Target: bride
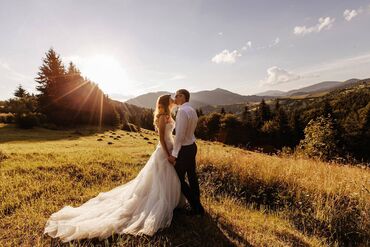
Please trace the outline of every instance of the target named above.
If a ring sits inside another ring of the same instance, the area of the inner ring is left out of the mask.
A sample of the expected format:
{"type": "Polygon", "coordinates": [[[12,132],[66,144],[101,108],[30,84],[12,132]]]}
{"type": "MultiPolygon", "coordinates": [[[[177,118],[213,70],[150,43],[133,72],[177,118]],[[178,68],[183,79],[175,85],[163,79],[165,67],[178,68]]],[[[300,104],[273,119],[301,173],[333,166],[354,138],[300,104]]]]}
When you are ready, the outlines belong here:
{"type": "Polygon", "coordinates": [[[174,101],[170,95],[163,95],[158,98],[154,115],[154,125],[160,136],[160,141],[144,167],[134,179],[107,192],[102,192],[78,207],[66,206],[51,215],[46,224],[44,232],[54,238],[58,237],[64,242],[68,242],[75,239],[84,239],[97,237],[101,240],[110,236],[114,233],[120,234],[147,235],[151,236],[156,233],[159,229],[168,227],[171,223],[174,209],[184,203],[184,198],[181,192],[181,184],[174,167],[166,158],[170,155],[173,147],[173,141],[172,132],[175,126],[175,123],[171,116],[171,111],[175,105],[174,101]]]}

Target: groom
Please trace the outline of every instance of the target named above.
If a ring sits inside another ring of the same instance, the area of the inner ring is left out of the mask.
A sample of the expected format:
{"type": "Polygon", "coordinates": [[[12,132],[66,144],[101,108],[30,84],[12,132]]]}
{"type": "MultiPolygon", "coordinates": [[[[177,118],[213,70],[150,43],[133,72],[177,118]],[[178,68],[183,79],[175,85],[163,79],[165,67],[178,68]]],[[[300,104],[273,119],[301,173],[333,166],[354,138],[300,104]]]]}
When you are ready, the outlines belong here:
{"type": "Polygon", "coordinates": [[[168,157],[169,162],[175,165],[175,169],[181,182],[181,189],[185,197],[186,197],[192,208],[190,212],[191,215],[204,216],[204,209],[200,202],[199,184],[196,172],[196,159],[197,147],[195,140],[194,132],[196,128],[198,119],[196,111],[189,105],[190,94],[186,89],[181,89],[176,92],[175,98],[175,102],[179,107],[176,117],[176,133],[172,155],[168,157]],[[185,173],[187,174],[189,185],[185,182],[185,173]]]}

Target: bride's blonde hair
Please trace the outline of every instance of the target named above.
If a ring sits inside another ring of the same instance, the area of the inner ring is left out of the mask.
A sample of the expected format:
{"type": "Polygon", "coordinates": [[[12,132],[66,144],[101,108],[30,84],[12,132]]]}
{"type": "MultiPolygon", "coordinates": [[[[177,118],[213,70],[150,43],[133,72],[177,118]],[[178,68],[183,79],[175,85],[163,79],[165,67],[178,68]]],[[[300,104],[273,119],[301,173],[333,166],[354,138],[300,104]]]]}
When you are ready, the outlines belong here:
{"type": "Polygon", "coordinates": [[[155,130],[158,130],[158,121],[160,116],[163,115],[171,116],[170,107],[170,101],[171,95],[162,95],[160,96],[159,96],[156,103],[156,107],[154,113],[153,126],[154,124],[155,130]],[[159,113],[159,105],[160,105],[164,108],[164,112],[163,113],[159,113]]]}

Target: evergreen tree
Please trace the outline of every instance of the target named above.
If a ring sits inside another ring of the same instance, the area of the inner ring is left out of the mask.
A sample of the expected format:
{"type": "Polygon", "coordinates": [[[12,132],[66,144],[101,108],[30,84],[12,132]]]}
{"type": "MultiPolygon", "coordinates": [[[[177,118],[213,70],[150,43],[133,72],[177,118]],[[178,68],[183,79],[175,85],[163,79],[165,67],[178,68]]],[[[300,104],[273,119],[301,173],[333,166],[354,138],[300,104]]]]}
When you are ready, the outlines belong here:
{"type": "Polygon", "coordinates": [[[21,86],[23,85],[19,85],[14,93],[14,96],[20,98],[22,98],[29,95],[26,90],[21,86]]]}
{"type": "Polygon", "coordinates": [[[278,112],[280,108],[280,103],[278,97],[275,101],[275,104],[274,109],[275,115],[279,113],[278,112]]]}
{"type": "Polygon", "coordinates": [[[277,109],[278,109],[275,117],[274,122],[276,122],[278,131],[277,132],[277,137],[276,144],[277,142],[279,148],[289,145],[289,141],[291,132],[290,129],[288,121],[288,117],[285,111],[282,107],[278,107],[277,109]]]}
{"type": "Polygon", "coordinates": [[[242,122],[240,121],[236,115],[232,114],[227,114],[223,115],[220,121],[220,127],[219,140],[224,143],[234,145],[240,144],[242,136],[241,135],[242,122]]]}
{"type": "Polygon", "coordinates": [[[57,112],[57,106],[54,104],[57,99],[60,92],[61,87],[65,84],[65,69],[59,55],[51,48],[46,54],[46,56],[43,60],[43,63],[37,76],[36,81],[39,84],[36,88],[39,92],[38,98],[39,100],[40,111],[51,117],[56,110],[57,112]]]}
{"type": "Polygon", "coordinates": [[[271,119],[271,111],[269,106],[265,103],[264,99],[263,98],[257,109],[255,112],[255,126],[257,129],[261,128],[265,121],[267,121],[271,119]]]}
{"type": "Polygon", "coordinates": [[[325,117],[328,117],[326,116],[331,115],[332,117],[334,116],[332,107],[331,106],[329,101],[327,100],[325,100],[323,106],[322,105],[321,115],[325,117]]]}
{"type": "Polygon", "coordinates": [[[205,122],[208,131],[207,132],[207,139],[212,140],[217,140],[218,137],[217,136],[219,132],[220,128],[220,124],[222,115],[219,113],[212,113],[207,117],[206,124],[205,122]]]}
{"type": "Polygon", "coordinates": [[[295,147],[304,136],[304,131],[303,133],[304,127],[302,121],[300,120],[300,116],[297,110],[293,110],[293,111],[290,115],[289,122],[289,126],[291,130],[290,141],[290,145],[295,147]]]}
{"type": "Polygon", "coordinates": [[[197,108],[199,109],[196,109],[197,116],[200,117],[204,115],[204,114],[201,108],[197,108]]]}
{"type": "Polygon", "coordinates": [[[363,114],[362,113],[361,129],[363,133],[370,132],[370,102],[365,108],[363,114]]]}
{"type": "Polygon", "coordinates": [[[245,126],[251,126],[252,124],[252,116],[248,105],[245,105],[242,115],[242,121],[245,126]]]}
{"type": "Polygon", "coordinates": [[[221,112],[219,112],[223,115],[227,114],[226,113],[225,109],[224,108],[223,106],[221,109],[221,112]]]}

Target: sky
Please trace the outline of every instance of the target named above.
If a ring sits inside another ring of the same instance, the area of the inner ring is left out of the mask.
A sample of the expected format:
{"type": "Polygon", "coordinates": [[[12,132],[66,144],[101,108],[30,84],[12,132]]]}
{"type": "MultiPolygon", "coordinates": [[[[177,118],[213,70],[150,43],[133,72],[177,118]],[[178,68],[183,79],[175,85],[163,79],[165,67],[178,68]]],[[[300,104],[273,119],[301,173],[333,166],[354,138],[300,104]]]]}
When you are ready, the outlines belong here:
{"type": "Polygon", "coordinates": [[[260,1],[238,0],[147,0],[66,0],[62,1],[50,0],[0,0],[0,100],[11,98],[18,84],[23,85],[28,91],[37,93],[35,78],[49,47],[55,49],[65,63],[74,62],[85,77],[97,83],[102,90],[113,98],[122,100],[149,92],[162,91],[173,92],[180,88],[186,88],[192,92],[222,88],[241,94],[250,95],[269,90],[290,90],[329,80],[342,81],[352,78],[370,78],[370,0],[316,0],[306,1],[300,0],[260,1]]]}

